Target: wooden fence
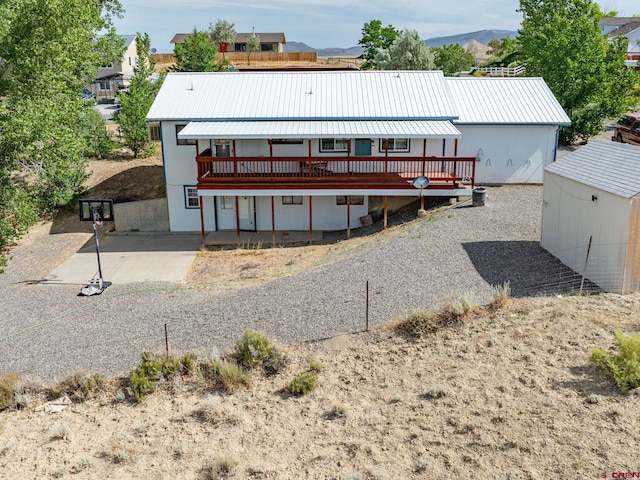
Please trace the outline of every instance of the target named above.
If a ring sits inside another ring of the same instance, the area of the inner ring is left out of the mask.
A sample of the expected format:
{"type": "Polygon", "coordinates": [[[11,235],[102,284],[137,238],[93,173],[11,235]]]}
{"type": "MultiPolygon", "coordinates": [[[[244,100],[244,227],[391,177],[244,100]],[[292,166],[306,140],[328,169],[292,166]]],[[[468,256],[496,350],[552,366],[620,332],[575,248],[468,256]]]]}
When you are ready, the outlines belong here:
{"type": "MultiPolygon", "coordinates": [[[[266,62],[277,62],[281,63],[296,62],[318,62],[318,57],[317,52],[251,52],[249,60],[249,52],[226,52],[224,55],[225,58],[234,63],[248,63],[248,60],[255,63],[266,62]]],[[[156,53],[149,56],[159,64],[170,64],[175,63],[176,59],[174,54],[168,53],[156,53]]],[[[216,58],[220,61],[223,57],[223,53],[218,53],[216,58]]]]}

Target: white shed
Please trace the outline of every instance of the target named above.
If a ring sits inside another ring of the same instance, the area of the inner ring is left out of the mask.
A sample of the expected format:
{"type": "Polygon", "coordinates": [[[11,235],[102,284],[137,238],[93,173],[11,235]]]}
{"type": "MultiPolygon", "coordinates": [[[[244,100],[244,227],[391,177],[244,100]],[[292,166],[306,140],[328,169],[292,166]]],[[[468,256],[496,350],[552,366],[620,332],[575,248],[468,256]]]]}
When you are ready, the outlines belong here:
{"type": "Polygon", "coordinates": [[[567,155],[545,168],[543,202],[541,246],[580,275],[586,272],[586,277],[607,292],[620,293],[629,293],[640,289],[640,147],[600,140],[596,140],[567,155]]]}

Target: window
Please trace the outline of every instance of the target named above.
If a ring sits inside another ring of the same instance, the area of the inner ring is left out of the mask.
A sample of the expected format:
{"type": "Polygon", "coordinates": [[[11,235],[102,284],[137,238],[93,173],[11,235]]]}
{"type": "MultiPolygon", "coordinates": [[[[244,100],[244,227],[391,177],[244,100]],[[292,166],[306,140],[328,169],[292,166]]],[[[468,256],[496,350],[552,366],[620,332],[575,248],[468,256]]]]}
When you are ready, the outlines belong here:
{"type": "Polygon", "coordinates": [[[298,139],[292,138],[290,139],[272,139],[271,142],[274,145],[288,145],[299,144],[303,144],[303,139],[298,139]]]}
{"type": "Polygon", "coordinates": [[[152,141],[159,141],[160,139],[160,129],[159,124],[149,124],[149,140],[152,141]]]}
{"type": "Polygon", "coordinates": [[[184,186],[185,202],[185,208],[190,209],[200,208],[198,191],[196,186],[184,186]]]}
{"type": "Polygon", "coordinates": [[[175,125],[175,129],[176,135],[177,145],[195,145],[196,141],[192,139],[179,139],[178,136],[179,132],[184,129],[186,125],[182,124],[184,125],[175,125]]]}
{"type": "Polygon", "coordinates": [[[106,68],[104,69],[110,68],[108,69],[113,68],[113,63],[107,63],[109,64],[102,65],[101,69],[102,68],[106,68]]]}
{"type": "Polygon", "coordinates": [[[285,205],[302,205],[303,203],[303,197],[301,196],[283,196],[282,199],[282,204],[285,205]]]}
{"type": "Polygon", "coordinates": [[[220,208],[223,209],[232,209],[234,208],[232,200],[233,197],[229,196],[223,196],[221,197],[220,198],[220,208]]]}
{"type": "Polygon", "coordinates": [[[405,138],[390,138],[388,139],[380,139],[379,146],[379,152],[386,152],[386,143],[388,140],[388,152],[409,152],[409,139],[405,138]]]}
{"type": "Polygon", "coordinates": [[[99,88],[102,90],[110,90],[111,88],[111,82],[108,80],[99,80],[99,88]]]}
{"type": "Polygon", "coordinates": [[[347,146],[348,142],[346,138],[339,139],[329,138],[321,139],[320,148],[320,152],[329,152],[333,151],[340,152],[347,152],[347,146]]]}
{"type": "Polygon", "coordinates": [[[274,51],[274,44],[261,44],[261,51],[274,51]]]}
{"type": "MultiPolygon", "coordinates": [[[[350,205],[364,205],[364,196],[350,196],[350,205]]],[[[336,205],[347,205],[347,196],[336,196],[336,205]]]]}

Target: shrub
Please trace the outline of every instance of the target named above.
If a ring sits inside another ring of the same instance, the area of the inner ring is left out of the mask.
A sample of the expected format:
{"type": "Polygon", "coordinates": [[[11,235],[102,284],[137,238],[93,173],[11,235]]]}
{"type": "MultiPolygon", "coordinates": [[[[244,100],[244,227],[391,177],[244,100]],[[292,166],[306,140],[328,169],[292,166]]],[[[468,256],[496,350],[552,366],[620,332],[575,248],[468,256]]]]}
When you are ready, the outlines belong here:
{"type": "Polygon", "coordinates": [[[605,374],[612,377],[623,393],[640,387],[640,334],[626,336],[620,332],[616,332],[616,337],[619,353],[615,355],[611,355],[603,349],[593,349],[591,356],[592,361],[599,365],[605,374]]]}
{"type": "Polygon", "coordinates": [[[218,458],[215,464],[204,469],[204,478],[208,480],[217,480],[226,478],[232,473],[236,466],[238,462],[234,458],[227,456],[222,456],[218,458]]]}
{"type": "Polygon", "coordinates": [[[435,331],[441,326],[439,319],[434,313],[421,310],[415,310],[408,315],[406,319],[398,324],[398,329],[407,334],[412,336],[419,337],[435,331]]]}
{"type": "Polygon", "coordinates": [[[440,398],[446,395],[446,390],[443,385],[437,384],[431,387],[423,393],[423,397],[429,399],[435,399],[440,398]]]}
{"type": "Polygon", "coordinates": [[[299,375],[294,378],[287,387],[287,391],[292,394],[297,395],[305,395],[309,393],[318,386],[318,374],[313,371],[306,371],[299,375]]]}
{"type": "Polygon", "coordinates": [[[76,372],[68,377],[51,390],[52,395],[57,398],[67,395],[71,400],[79,402],[84,402],[93,397],[94,392],[102,389],[106,382],[106,378],[102,375],[97,373],[90,375],[86,375],[80,372],[76,372]]]}
{"type": "Polygon", "coordinates": [[[478,309],[478,305],[472,292],[465,292],[460,295],[449,302],[439,310],[438,315],[443,322],[450,323],[457,323],[478,309]]]}
{"type": "Polygon", "coordinates": [[[188,372],[187,364],[193,368],[195,356],[191,355],[187,355],[181,358],[158,356],[151,352],[146,351],[141,354],[141,362],[134,370],[129,373],[129,381],[132,394],[138,404],[146,395],[155,391],[156,385],[161,379],[168,379],[175,375],[188,372]]]}
{"type": "Polygon", "coordinates": [[[232,393],[240,386],[244,386],[246,387],[250,385],[250,374],[234,361],[214,360],[204,366],[203,370],[206,377],[221,385],[221,386],[226,393],[232,393]]]}
{"type": "Polygon", "coordinates": [[[10,408],[15,406],[14,387],[18,382],[18,376],[13,373],[1,376],[0,377],[0,411],[5,409],[10,408]]]}
{"type": "Polygon", "coordinates": [[[276,373],[282,370],[286,366],[287,360],[286,355],[282,352],[266,338],[263,334],[257,332],[247,331],[243,334],[243,338],[237,342],[232,355],[239,365],[249,370],[253,369],[257,367],[261,367],[268,373],[276,373]]]}
{"type": "Polygon", "coordinates": [[[309,366],[309,370],[313,372],[320,373],[323,369],[324,368],[322,364],[321,364],[316,360],[312,358],[308,358],[307,361],[309,366]]]}
{"type": "Polygon", "coordinates": [[[505,307],[509,302],[511,296],[511,292],[510,283],[507,281],[500,285],[493,285],[492,288],[493,299],[489,306],[491,308],[495,310],[505,307]]]}

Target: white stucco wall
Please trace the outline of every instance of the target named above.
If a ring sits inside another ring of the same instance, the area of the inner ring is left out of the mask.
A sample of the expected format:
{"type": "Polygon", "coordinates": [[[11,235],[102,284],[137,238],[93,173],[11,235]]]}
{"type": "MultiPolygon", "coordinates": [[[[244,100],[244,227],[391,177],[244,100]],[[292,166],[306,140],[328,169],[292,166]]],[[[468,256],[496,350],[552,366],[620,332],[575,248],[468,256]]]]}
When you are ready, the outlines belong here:
{"type": "Polygon", "coordinates": [[[578,273],[583,275],[589,240],[592,235],[592,245],[590,251],[586,277],[608,292],[623,293],[623,281],[627,248],[630,208],[630,200],[612,194],[545,171],[543,197],[541,246],[555,256],[563,263],[578,273]],[[593,195],[597,195],[597,201],[592,200],[593,195]]]}
{"type": "Polygon", "coordinates": [[[479,185],[486,184],[498,184],[519,183],[542,184],[544,176],[544,167],[553,161],[556,144],[556,127],[546,126],[492,126],[456,125],[462,134],[462,138],[459,142],[458,155],[463,156],[477,156],[480,160],[476,162],[475,183],[479,185]]]}
{"type": "MultiPolygon", "coordinates": [[[[200,210],[186,207],[184,187],[197,185],[196,147],[193,145],[177,146],[175,130],[175,124],[183,124],[187,122],[161,122],[162,148],[165,177],[167,184],[167,193],[170,227],[171,231],[200,231],[200,210]]],[[[202,199],[206,231],[212,231],[215,227],[215,211],[212,197],[207,197],[202,199]]]]}

